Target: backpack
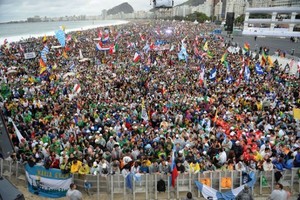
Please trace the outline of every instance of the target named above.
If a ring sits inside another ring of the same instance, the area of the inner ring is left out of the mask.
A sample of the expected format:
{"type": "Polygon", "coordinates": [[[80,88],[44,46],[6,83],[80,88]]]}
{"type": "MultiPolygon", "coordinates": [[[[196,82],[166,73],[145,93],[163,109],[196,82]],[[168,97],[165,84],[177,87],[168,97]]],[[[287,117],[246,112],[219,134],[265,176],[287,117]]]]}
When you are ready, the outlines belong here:
{"type": "Polygon", "coordinates": [[[160,179],[157,183],[157,191],[160,192],[165,192],[166,190],[166,185],[164,180],[160,179]]]}

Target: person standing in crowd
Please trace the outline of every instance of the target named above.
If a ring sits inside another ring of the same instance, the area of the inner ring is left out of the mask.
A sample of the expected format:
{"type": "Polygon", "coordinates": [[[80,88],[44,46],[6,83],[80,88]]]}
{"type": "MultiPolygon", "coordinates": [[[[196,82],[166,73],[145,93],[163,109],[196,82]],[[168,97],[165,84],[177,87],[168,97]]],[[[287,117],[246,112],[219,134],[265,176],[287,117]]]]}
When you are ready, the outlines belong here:
{"type": "Polygon", "coordinates": [[[254,200],[253,196],[252,195],[248,185],[245,185],[243,190],[237,195],[235,199],[238,200],[254,200]]]}
{"type": "Polygon", "coordinates": [[[279,183],[276,183],[275,188],[272,192],[270,196],[269,195],[269,200],[288,200],[288,195],[287,190],[286,192],[283,188],[283,185],[279,183]]]}
{"type": "Polygon", "coordinates": [[[194,199],[191,192],[188,192],[185,198],[182,198],[182,200],[194,200],[194,199]]]}
{"type": "Polygon", "coordinates": [[[75,189],[77,188],[76,184],[72,183],[70,185],[69,191],[68,189],[66,196],[70,199],[68,200],[80,200],[84,199],[82,198],[82,194],[79,190],[75,189]]]}

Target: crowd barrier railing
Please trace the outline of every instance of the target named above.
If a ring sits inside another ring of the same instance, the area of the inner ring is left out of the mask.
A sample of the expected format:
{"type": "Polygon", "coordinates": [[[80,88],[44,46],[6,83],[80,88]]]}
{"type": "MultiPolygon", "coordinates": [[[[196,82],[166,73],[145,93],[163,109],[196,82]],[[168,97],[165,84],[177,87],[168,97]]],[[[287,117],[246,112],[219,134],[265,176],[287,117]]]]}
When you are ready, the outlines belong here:
{"type": "MultiPolygon", "coordinates": [[[[195,196],[200,197],[202,196],[194,182],[198,181],[222,192],[228,190],[238,187],[242,185],[243,173],[240,171],[206,171],[198,174],[188,173],[179,174],[176,180],[175,188],[171,185],[171,175],[157,173],[153,174],[142,174],[139,180],[132,179],[132,187],[129,189],[125,178],[120,174],[109,175],[105,176],[97,175],[85,175],[73,174],[73,182],[77,185],[79,190],[86,191],[88,195],[97,194],[97,199],[99,199],[101,194],[107,195],[112,200],[117,195],[126,196],[131,195],[133,200],[135,200],[138,195],[146,199],[179,199],[182,192],[192,192],[195,196]],[[166,185],[166,192],[157,192],[157,184],[160,179],[164,180],[166,185]]],[[[276,182],[276,170],[270,171],[256,171],[256,182],[254,189],[258,195],[269,195],[273,189],[276,182]]],[[[17,181],[21,180],[27,183],[24,165],[12,160],[0,159],[0,175],[10,179],[15,177],[17,181]]],[[[281,171],[281,177],[279,182],[294,195],[300,194],[300,189],[299,168],[293,168],[290,170],[281,171]]]]}

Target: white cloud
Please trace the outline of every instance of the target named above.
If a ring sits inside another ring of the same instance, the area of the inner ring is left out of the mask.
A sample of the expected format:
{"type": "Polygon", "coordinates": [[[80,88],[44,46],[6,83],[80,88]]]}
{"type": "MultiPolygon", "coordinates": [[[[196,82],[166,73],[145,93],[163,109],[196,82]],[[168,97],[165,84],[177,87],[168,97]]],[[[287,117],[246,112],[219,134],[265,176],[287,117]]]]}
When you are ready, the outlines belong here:
{"type": "MultiPolygon", "coordinates": [[[[85,15],[100,15],[103,9],[109,9],[126,1],[126,0],[44,0],[40,1],[34,0],[0,0],[0,22],[10,21],[17,20],[22,20],[36,15],[41,16],[56,17],[60,16],[85,15]]],[[[127,0],[127,2],[132,6],[135,11],[140,10],[149,10],[153,7],[150,4],[150,0],[127,0]]],[[[175,4],[179,4],[187,0],[175,0],[175,4]]]]}

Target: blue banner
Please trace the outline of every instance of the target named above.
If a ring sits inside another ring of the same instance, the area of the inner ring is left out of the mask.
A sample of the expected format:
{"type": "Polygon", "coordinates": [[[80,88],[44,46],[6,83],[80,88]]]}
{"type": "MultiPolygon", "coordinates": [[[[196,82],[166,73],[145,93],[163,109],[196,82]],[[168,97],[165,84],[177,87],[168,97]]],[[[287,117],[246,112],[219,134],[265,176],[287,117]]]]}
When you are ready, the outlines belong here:
{"type": "Polygon", "coordinates": [[[28,191],[39,196],[41,196],[49,198],[58,198],[65,197],[70,185],[72,182],[72,176],[69,174],[63,174],[60,169],[47,169],[42,166],[37,166],[31,167],[27,164],[25,167],[27,180],[28,182],[28,191]]]}

